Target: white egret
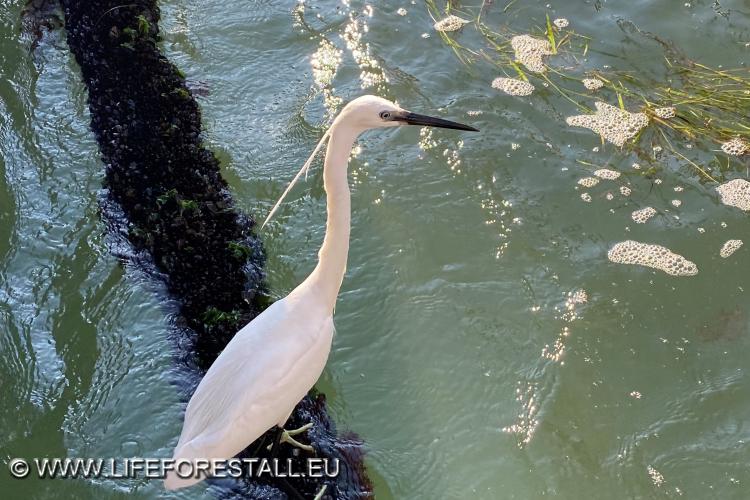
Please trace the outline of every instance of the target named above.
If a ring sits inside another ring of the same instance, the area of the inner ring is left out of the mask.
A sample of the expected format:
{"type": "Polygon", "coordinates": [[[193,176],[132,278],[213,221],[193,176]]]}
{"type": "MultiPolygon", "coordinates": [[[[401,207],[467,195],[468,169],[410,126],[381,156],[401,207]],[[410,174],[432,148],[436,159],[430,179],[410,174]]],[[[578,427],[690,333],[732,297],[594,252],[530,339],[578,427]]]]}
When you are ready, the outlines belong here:
{"type": "MultiPolygon", "coordinates": [[[[334,331],[333,311],[346,268],[350,233],[350,194],[347,177],[348,158],[356,138],[366,130],[407,124],[475,131],[472,127],[441,119],[407,112],[388,100],[374,96],[362,96],[349,103],[339,114],[310,157],[269,214],[267,222],[301,174],[307,171],[315,155],[327,138],[329,139],[324,165],[324,185],[327,203],[327,226],[317,265],[309,276],[286,297],[277,301],[238,332],[206,373],[188,404],[181,436],[173,455],[175,460],[226,459],[232,458],[274,426],[278,427],[274,444],[276,451],[281,441],[299,445],[292,436],[309,427],[287,432],[283,427],[296,405],[315,384],[326,364],[334,331]]],[[[195,483],[205,478],[183,478],[171,470],[164,481],[167,489],[178,489],[195,483]]]]}

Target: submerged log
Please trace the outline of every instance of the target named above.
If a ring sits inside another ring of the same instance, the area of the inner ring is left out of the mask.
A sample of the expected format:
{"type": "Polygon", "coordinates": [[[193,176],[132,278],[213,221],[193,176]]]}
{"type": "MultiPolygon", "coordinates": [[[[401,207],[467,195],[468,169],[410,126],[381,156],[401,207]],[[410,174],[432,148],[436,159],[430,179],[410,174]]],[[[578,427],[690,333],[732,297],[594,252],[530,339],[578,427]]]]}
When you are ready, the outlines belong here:
{"type": "MultiPolygon", "coordinates": [[[[161,54],[157,48],[159,12],[155,0],[62,0],[68,44],[78,63],[87,88],[92,130],[98,142],[105,167],[108,201],[116,205],[121,221],[113,227],[123,233],[137,254],[149,261],[154,274],[163,279],[169,294],[178,309],[175,322],[176,339],[182,364],[202,375],[235,333],[267,306],[263,272],[264,256],[260,241],[253,232],[254,219],[236,209],[215,155],[203,145],[200,110],[180,71],[161,54]]],[[[332,421],[326,412],[324,396],[307,396],[297,407],[290,420],[290,427],[312,421],[315,426],[307,433],[318,457],[339,460],[340,474],[335,478],[287,478],[290,484],[309,499],[326,483],[326,498],[364,498],[371,493],[362,462],[361,443],[351,437],[338,438],[332,421]]],[[[274,478],[245,481],[241,494],[259,498],[278,498],[281,494],[274,478]]],[[[296,471],[305,470],[305,453],[297,455],[286,445],[279,456],[283,464],[292,459],[296,471]]],[[[258,441],[247,450],[258,449],[258,441]]]]}

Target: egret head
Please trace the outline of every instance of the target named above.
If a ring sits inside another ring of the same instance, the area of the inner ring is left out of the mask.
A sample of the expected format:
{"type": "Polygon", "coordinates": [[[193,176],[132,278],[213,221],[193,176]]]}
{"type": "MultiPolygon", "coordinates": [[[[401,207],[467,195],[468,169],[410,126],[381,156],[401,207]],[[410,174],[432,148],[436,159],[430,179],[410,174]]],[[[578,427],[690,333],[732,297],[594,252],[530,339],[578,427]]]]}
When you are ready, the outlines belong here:
{"type": "Polygon", "coordinates": [[[359,133],[369,129],[391,127],[405,125],[414,125],[445,128],[469,131],[479,131],[470,126],[438,118],[413,113],[403,109],[389,100],[374,95],[366,95],[357,98],[347,104],[338,116],[334,123],[354,130],[359,133]]]}
{"type": "Polygon", "coordinates": [[[444,128],[468,131],[478,131],[476,128],[466,125],[430,116],[413,113],[403,109],[394,103],[386,99],[371,95],[366,95],[357,98],[346,105],[339,114],[329,129],[323,136],[301,169],[292,180],[269,213],[261,228],[270,220],[279,207],[283,200],[301,176],[306,175],[315,156],[322,147],[327,139],[337,133],[355,137],[364,132],[371,129],[409,125],[444,128]]]}

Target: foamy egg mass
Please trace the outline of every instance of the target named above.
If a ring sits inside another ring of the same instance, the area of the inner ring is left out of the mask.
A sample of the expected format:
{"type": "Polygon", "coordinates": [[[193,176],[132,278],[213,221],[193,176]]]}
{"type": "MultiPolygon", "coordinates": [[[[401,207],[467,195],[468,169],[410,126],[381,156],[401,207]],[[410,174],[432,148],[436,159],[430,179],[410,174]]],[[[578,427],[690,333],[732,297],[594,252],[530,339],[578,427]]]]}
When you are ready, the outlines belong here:
{"type": "Polygon", "coordinates": [[[623,264],[638,265],[660,270],[672,276],[692,276],[698,274],[698,269],[696,265],[682,256],[673,252],[667,248],[660,245],[643,243],[631,240],[627,240],[616,244],[608,251],[608,258],[611,262],[623,264]]]}
{"type": "Polygon", "coordinates": [[[496,89],[501,90],[507,94],[515,96],[527,96],[533,93],[535,87],[530,83],[519,79],[498,77],[491,83],[492,87],[496,89]]]}

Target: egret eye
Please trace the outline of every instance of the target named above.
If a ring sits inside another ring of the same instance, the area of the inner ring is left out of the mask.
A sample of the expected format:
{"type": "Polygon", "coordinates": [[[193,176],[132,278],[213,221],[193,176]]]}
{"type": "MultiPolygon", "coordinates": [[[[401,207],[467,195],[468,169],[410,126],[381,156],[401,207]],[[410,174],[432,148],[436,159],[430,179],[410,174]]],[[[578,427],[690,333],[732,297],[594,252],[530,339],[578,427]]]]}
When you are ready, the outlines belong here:
{"type": "Polygon", "coordinates": [[[384,111],[379,114],[380,118],[384,120],[387,120],[391,118],[391,113],[388,111],[384,111]]]}

